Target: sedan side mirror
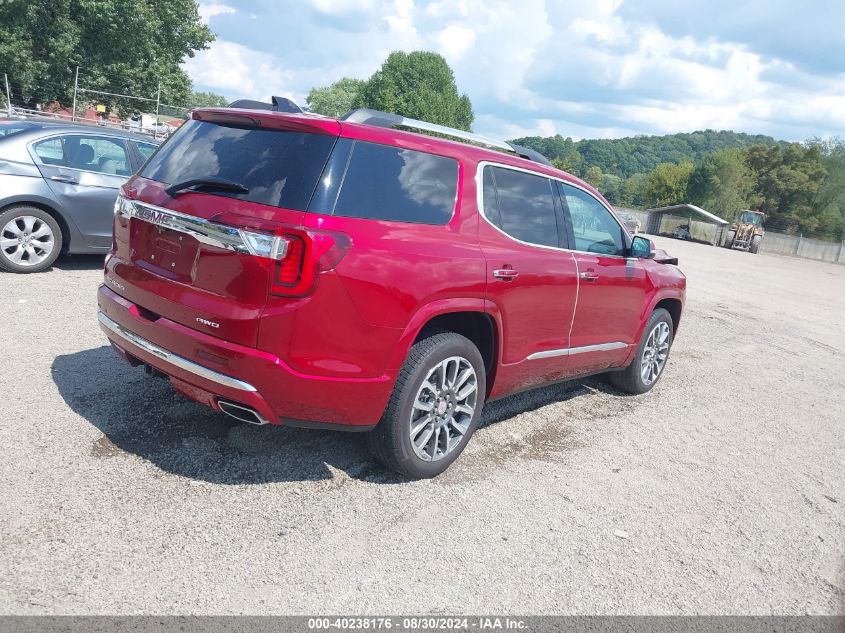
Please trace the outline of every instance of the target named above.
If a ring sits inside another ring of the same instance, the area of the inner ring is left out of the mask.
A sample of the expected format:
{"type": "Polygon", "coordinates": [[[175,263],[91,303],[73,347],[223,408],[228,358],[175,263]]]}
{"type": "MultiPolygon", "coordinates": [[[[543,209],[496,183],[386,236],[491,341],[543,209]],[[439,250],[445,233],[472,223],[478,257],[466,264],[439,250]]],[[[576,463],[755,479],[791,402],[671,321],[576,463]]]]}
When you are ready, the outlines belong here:
{"type": "Polygon", "coordinates": [[[631,252],[631,257],[640,258],[652,258],[655,254],[656,248],[653,241],[640,235],[635,235],[632,240],[630,252],[631,252]]]}

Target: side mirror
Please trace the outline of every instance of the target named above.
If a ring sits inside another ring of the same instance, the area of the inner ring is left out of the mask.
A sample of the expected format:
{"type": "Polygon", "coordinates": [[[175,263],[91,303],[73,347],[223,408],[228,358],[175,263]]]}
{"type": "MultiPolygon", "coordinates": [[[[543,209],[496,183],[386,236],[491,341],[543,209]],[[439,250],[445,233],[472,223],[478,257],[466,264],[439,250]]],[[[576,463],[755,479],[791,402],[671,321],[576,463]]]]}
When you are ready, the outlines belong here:
{"type": "Polygon", "coordinates": [[[649,239],[639,235],[635,235],[632,239],[631,250],[631,257],[640,258],[650,258],[654,256],[656,248],[654,243],[649,239]]]}

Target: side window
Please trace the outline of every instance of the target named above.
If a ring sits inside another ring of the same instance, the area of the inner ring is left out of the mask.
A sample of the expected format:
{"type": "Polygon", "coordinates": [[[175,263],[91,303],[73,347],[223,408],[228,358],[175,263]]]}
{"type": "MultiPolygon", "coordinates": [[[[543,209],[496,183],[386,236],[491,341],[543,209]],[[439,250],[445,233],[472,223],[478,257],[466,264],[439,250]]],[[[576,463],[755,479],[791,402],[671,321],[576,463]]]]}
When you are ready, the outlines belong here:
{"type": "Polygon", "coordinates": [[[346,173],[334,209],[334,215],[341,216],[440,225],[448,223],[452,216],[456,202],[458,174],[458,163],[453,159],[427,153],[358,141],[354,145],[346,173]]]}
{"type": "MultiPolygon", "coordinates": [[[[109,174],[130,176],[131,172],[128,154],[125,143],[119,140],[104,137],[86,136],[75,137],[77,144],[72,153],[68,155],[69,166],[79,169],[109,174]]],[[[66,151],[70,143],[70,138],[66,142],[66,151]]]]}
{"type": "Polygon", "coordinates": [[[41,141],[33,146],[35,153],[44,164],[67,167],[77,169],[102,173],[128,176],[131,172],[127,149],[123,141],[106,137],[73,135],[68,135],[41,141]]]}
{"type": "Polygon", "coordinates": [[[501,229],[501,217],[498,202],[498,198],[493,175],[493,171],[491,167],[486,167],[483,171],[483,190],[482,194],[483,212],[489,221],[501,229]]]}
{"type": "MultiPolygon", "coordinates": [[[[533,244],[559,247],[557,222],[551,181],[545,177],[498,167],[486,167],[485,172],[489,170],[494,178],[500,217],[499,227],[507,234],[521,241],[533,244]]],[[[485,174],[485,200],[487,199],[486,172],[485,174]]],[[[485,201],[485,213],[489,209],[485,201]]]]}
{"type": "Polygon", "coordinates": [[[561,183],[561,188],[567,204],[573,227],[574,234],[575,250],[599,254],[624,255],[625,245],[622,227],[612,216],[605,206],[589,194],[575,187],[561,183]]]}
{"type": "Polygon", "coordinates": [[[46,165],[64,166],[65,162],[62,138],[57,137],[38,142],[33,147],[36,154],[42,163],[46,165]]]}
{"type": "Polygon", "coordinates": [[[140,154],[143,161],[147,161],[150,157],[156,150],[158,146],[153,144],[138,142],[136,142],[136,146],[140,154]]]}

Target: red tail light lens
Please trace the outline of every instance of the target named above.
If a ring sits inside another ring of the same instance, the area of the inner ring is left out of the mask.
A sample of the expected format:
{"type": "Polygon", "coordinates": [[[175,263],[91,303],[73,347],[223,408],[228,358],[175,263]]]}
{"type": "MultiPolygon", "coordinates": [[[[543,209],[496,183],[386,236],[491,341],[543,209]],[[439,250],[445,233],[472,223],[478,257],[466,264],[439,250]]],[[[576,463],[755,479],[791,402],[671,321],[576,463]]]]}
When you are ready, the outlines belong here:
{"type": "Polygon", "coordinates": [[[301,279],[304,260],[305,249],[305,245],[302,239],[288,234],[283,235],[288,241],[288,247],[287,252],[284,258],[276,263],[274,285],[277,284],[288,289],[295,286],[301,279]]]}
{"type": "Polygon", "coordinates": [[[291,227],[275,222],[227,213],[216,216],[213,220],[226,224],[283,238],[286,245],[283,256],[277,259],[261,258],[267,265],[271,275],[269,291],[271,295],[286,297],[300,297],[310,293],[320,272],[330,270],[338,264],[349,249],[351,242],[346,234],[324,231],[320,231],[291,227]]]}

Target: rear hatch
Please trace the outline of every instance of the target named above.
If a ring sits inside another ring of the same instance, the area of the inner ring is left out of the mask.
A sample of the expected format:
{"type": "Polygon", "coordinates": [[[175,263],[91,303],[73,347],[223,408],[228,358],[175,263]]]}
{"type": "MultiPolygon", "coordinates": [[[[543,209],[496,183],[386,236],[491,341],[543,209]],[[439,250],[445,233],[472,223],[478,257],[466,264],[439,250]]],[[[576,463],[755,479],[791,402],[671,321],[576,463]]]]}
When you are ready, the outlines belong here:
{"type": "Polygon", "coordinates": [[[296,254],[297,244],[286,232],[299,225],[340,131],[337,121],[305,116],[201,109],[158,150],[136,176],[125,185],[115,207],[113,256],[106,265],[106,283],[111,289],[138,305],[142,317],[153,320],[163,317],[229,341],[251,346],[256,344],[259,319],[272,287],[284,273],[284,255],[296,254]]]}

